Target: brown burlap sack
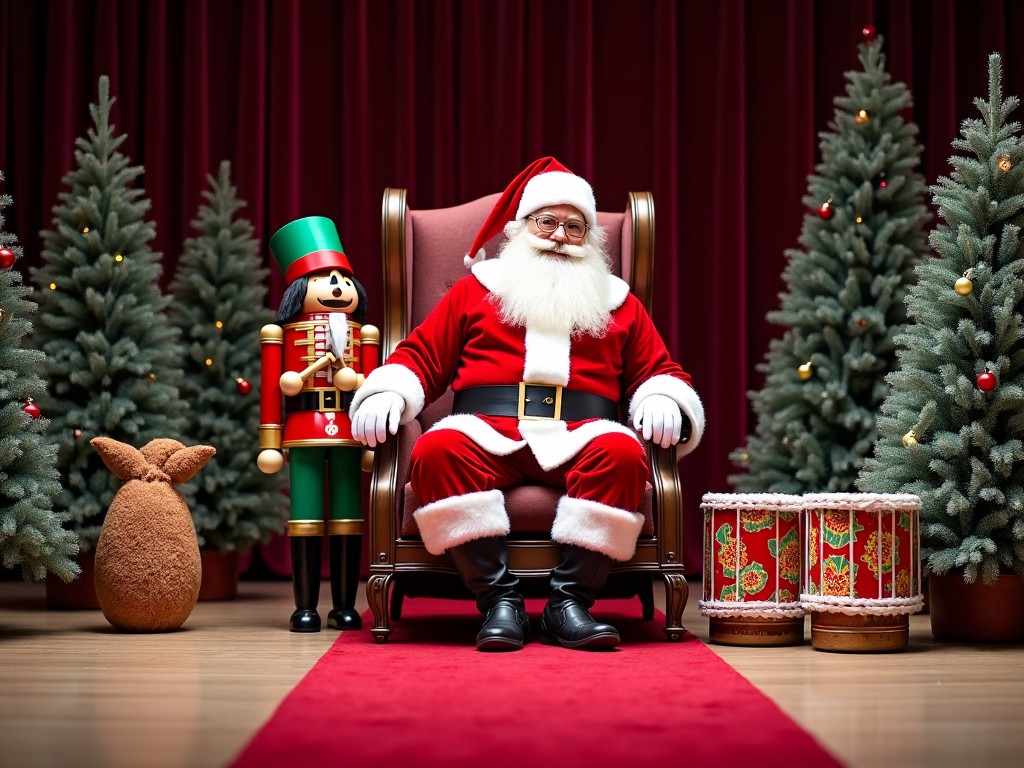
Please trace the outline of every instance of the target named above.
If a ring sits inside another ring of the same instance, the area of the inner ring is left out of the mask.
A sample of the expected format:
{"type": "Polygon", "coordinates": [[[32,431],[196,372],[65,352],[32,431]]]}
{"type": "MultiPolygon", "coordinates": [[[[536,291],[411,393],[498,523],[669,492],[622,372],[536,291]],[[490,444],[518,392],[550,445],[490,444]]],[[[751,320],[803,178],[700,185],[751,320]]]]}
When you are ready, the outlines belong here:
{"type": "Polygon", "coordinates": [[[202,575],[197,537],[189,509],[183,497],[173,486],[189,480],[216,452],[212,446],[186,446],[172,439],[154,439],[140,450],[110,438],[97,437],[90,441],[111,471],[125,482],[114,497],[103,523],[95,554],[95,588],[102,612],[114,627],[127,631],[150,632],[178,629],[189,616],[196,602],[202,575]]]}

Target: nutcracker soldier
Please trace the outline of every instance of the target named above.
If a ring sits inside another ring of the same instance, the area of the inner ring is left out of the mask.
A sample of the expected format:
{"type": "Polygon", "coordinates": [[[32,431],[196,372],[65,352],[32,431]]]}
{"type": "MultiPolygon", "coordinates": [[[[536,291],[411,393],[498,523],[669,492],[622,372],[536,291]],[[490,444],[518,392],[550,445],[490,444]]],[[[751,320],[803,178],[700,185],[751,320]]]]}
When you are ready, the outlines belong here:
{"type": "Polygon", "coordinates": [[[305,217],[286,224],[270,239],[269,247],[287,282],[274,323],[261,329],[261,408],[259,468],[268,474],[282,469],[286,449],[290,467],[290,517],[287,528],[291,549],[295,609],[290,620],[291,632],[317,632],[321,627],[317,607],[320,588],[322,537],[328,535],[332,608],[328,615],[328,626],[335,629],[357,629],[362,625],[354,604],[358,585],[362,535],[360,466],[364,447],[352,437],[348,409],[354,391],[378,362],[379,329],[366,323],[365,291],[354,277],[333,221],[323,217],[305,217]],[[328,495],[329,517],[325,524],[323,511],[325,491],[328,495]]]}

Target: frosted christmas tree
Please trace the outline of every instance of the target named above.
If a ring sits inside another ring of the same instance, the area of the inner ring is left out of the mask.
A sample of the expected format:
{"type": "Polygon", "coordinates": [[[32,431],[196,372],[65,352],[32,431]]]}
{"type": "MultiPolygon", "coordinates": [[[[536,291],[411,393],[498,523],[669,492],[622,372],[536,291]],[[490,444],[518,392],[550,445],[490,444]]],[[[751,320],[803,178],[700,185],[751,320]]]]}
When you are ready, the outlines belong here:
{"type": "Polygon", "coordinates": [[[56,511],[69,515],[83,550],[91,550],[97,541],[105,512],[122,482],[107,469],[89,442],[93,437],[105,436],[140,448],[154,438],[172,438],[188,444],[181,432],[186,405],[179,400],[177,386],[181,379],[181,351],[176,330],[169,324],[165,311],[170,300],[160,290],[161,257],[148,246],[156,231],[145,215],[151,205],[135,182],[144,172],[118,150],[126,136],[116,136],[110,117],[109,80],[100,78],[97,103],[89,106],[94,125],[76,143],[76,166],[63,178],[67,186],[54,210],[53,229],[44,232],[43,266],[32,272],[39,291],[39,316],[34,341],[46,354],[47,393],[38,403],[52,423],[47,434],[58,448],[58,467],[63,487],[55,502],[56,511]]]}
{"type": "Polygon", "coordinates": [[[782,337],[773,341],[759,370],[767,374],[762,390],[749,393],[757,418],[756,432],[730,458],[746,472],[728,478],[739,492],[850,492],[876,437],[876,415],[889,389],[885,377],[896,365],[894,338],[906,320],[904,299],[916,263],[927,250],[925,180],[916,170],[921,155],[916,126],[901,116],[911,105],[911,95],[904,84],[890,82],[882,52],[882,40],[868,27],[858,53],[863,69],[846,73],[846,95],[837,96],[830,130],[821,134],[821,160],[810,179],[799,249],[789,249],[780,309],[768,314],[768,320],[786,329],[782,337]]]}
{"type": "MultiPolygon", "coordinates": [[[[53,511],[53,500],[60,490],[59,475],[56,468],[56,448],[44,438],[43,434],[49,423],[36,401],[43,395],[45,384],[39,374],[44,362],[44,353],[24,345],[32,329],[28,318],[37,309],[15,263],[22,254],[14,236],[4,231],[3,209],[10,205],[12,199],[4,193],[0,198],[0,563],[5,569],[20,566],[23,578],[32,581],[41,580],[49,571],[67,582],[79,573],[79,567],[70,559],[78,553],[77,536],[62,526],[66,518],[53,511]]],[[[0,171],[0,184],[5,179],[0,171]]]]}
{"type": "Polygon", "coordinates": [[[1024,574],[1024,326],[1020,307],[1024,294],[1024,254],[1020,234],[1024,219],[1024,153],[1019,122],[1007,122],[1020,100],[1002,97],[1001,60],[995,53],[990,57],[988,99],[974,99],[982,117],[964,120],[950,162],[953,171],[931,187],[941,221],[929,238],[937,257],[917,267],[918,281],[907,298],[912,322],[897,339],[899,367],[888,378],[892,388],[878,420],[880,434],[873,457],[866,462],[859,484],[865,491],[914,493],[921,497],[922,550],[931,573],[962,572],[966,582],[993,582],[1001,572],[1024,574]]]}
{"type": "Polygon", "coordinates": [[[182,361],[185,376],[180,389],[182,397],[189,402],[187,433],[194,442],[216,446],[217,453],[198,478],[184,488],[201,546],[222,551],[241,551],[283,529],[289,513],[283,474],[266,474],[257,467],[260,391],[260,328],[274,321],[274,314],[266,305],[267,270],[261,264],[260,247],[251,222],[237,214],[244,205],[231,182],[230,163],[221,163],[217,177],[208,177],[210,188],[203,193],[205,200],[192,224],[197,234],[187,241],[170,289],[174,299],[170,315],[172,323],[181,330],[185,351],[182,361]]]}

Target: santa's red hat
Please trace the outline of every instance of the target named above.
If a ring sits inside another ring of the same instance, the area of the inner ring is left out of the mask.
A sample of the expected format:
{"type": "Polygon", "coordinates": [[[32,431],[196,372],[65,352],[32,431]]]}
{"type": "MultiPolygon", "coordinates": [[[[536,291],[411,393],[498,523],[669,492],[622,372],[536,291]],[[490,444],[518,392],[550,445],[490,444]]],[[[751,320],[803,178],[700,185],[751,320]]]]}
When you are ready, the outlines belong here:
{"type": "Polygon", "coordinates": [[[592,188],[587,181],[571,172],[554,157],[549,156],[534,161],[515,177],[499,198],[475,238],[465,260],[467,268],[473,264],[484,259],[483,245],[502,231],[510,221],[518,220],[544,207],[566,204],[576,207],[583,215],[588,226],[596,226],[596,204],[592,188]]]}

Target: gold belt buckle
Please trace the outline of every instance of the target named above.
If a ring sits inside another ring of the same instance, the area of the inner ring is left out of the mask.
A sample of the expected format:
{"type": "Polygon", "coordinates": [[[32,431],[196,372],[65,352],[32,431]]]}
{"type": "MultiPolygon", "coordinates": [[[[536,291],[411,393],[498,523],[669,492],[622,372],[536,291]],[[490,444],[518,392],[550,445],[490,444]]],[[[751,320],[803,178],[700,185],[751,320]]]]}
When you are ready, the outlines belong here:
{"type": "Polygon", "coordinates": [[[340,406],[340,393],[334,392],[328,389],[319,389],[317,391],[319,398],[319,412],[338,412],[341,410],[340,406]],[[329,404],[326,400],[333,394],[334,404],[329,404]]]}
{"type": "Polygon", "coordinates": [[[517,409],[517,418],[520,420],[561,420],[562,391],[563,387],[559,385],[528,384],[520,381],[519,386],[517,409]],[[547,405],[553,406],[553,416],[546,416],[528,415],[525,413],[526,403],[531,401],[526,395],[528,386],[538,387],[542,387],[555,390],[554,396],[549,396],[545,398],[543,402],[547,405]]]}

